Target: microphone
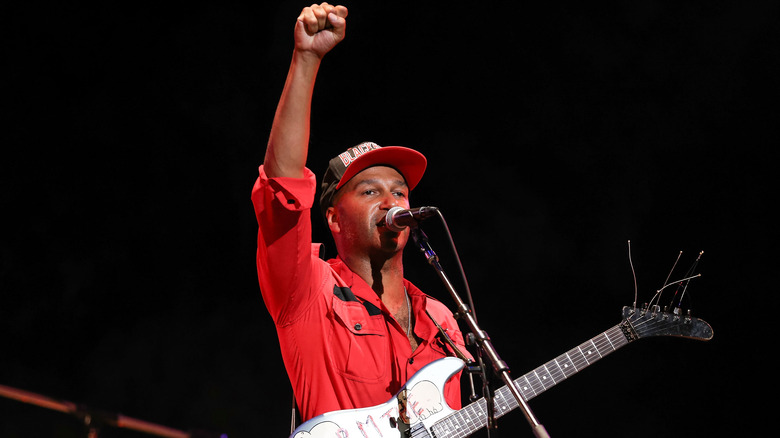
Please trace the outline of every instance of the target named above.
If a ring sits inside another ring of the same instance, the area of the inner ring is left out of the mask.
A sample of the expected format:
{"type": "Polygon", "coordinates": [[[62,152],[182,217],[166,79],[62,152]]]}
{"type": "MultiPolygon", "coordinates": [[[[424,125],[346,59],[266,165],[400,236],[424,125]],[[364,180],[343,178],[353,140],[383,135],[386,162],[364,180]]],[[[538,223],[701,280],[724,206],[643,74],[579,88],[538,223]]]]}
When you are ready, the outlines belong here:
{"type": "Polygon", "coordinates": [[[426,206],[412,209],[406,209],[397,206],[390,209],[387,213],[385,223],[388,229],[397,232],[401,232],[407,227],[412,226],[416,226],[418,222],[436,214],[438,208],[430,206],[426,206]]]}

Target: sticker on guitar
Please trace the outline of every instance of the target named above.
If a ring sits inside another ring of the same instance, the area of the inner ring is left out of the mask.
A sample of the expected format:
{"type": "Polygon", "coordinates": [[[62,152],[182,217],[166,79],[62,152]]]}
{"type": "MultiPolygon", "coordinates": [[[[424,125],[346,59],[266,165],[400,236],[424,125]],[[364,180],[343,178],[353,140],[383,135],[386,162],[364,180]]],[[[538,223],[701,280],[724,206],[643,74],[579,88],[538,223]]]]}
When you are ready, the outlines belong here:
{"type": "Polygon", "coordinates": [[[446,379],[441,379],[442,373],[452,375],[462,367],[462,363],[450,366],[432,367],[437,361],[418,372],[396,396],[385,404],[370,408],[342,411],[324,414],[309,431],[299,430],[293,438],[310,438],[314,437],[345,438],[358,431],[358,436],[367,438],[378,437],[399,436],[410,429],[411,425],[432,417],[447,410],[454,412],[447,407],[443,397],[443,390],[446,379]],[[425,376],[438,376],[439,383],[430,380],[425,380],[425,376]]]}

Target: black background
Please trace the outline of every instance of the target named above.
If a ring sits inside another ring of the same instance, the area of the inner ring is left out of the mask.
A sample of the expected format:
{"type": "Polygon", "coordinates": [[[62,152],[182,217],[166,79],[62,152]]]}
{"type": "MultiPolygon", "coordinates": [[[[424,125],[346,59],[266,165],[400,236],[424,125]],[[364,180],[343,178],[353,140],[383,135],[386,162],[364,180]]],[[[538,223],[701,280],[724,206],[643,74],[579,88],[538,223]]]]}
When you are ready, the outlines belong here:
{"type": "MultiPolygon", "coordinates": [[[[684,306],[715,328],[710,342],[655,337],[632,344],[529,403],[551,436],[705,436],[713,433],[751,435],[766,421],[760,399],[772,389],[772,293],[775,187],[778,55],[778,5],[774,2],[546,2],[530,5],[515,2],[447,3],[418,1],[350,3],[347,39],[325,58],[314,97],[310,167],[320,175],[328,158],[363,140],[416,147],[429,158],[429,171],[412,197],[412,205],[436,205],[443,211],[468,276],[479,321],[517,377],[620,322],[621,308],[634,302],[634,283],[627,253],[629,239],[641,304],[662,286],[680,251],[682,256],[671,278],[680,278],[704,250],[684,306]]],[[[0,384],[179,429],[224,433],[231,437],[287,436],[290,394],[273,327],[258,292],[254,262],[256,225],[249,197],[292,52],[292,30],[301,2],[182,2],[154,3],[31,2],[3,8],[5,67],[0,254],[0,384]]],[[[78,418],[14,400],[0,399],[0,437],[87,436],[78,418]]],[[[407,251],[407,277],[451,307],[453,302],[420,255],[407,251]]],[[[459,278],[441,222],[423,225],[451,278],[459,278]]],[[[500,420],[500,436],[532,436],[524,417],[516,411],[500,420]]],[[[106,426],[101,437],[138,437],[146,434],[106,426]]],[[[315,240],[330,241],[315,212],[315,240]]]]}

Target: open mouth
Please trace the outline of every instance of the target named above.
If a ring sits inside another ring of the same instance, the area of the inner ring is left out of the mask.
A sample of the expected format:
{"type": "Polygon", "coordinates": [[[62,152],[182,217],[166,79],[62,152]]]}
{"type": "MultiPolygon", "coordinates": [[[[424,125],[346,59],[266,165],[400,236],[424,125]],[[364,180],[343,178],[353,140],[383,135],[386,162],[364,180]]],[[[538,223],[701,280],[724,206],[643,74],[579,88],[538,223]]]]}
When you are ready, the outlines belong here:
{"type": "Polygon", "coordinates": [[[382,216],[376,220],[376,227],[380,228],[382,227],[386,227],[386,219],[387,217],[385,213],[384,215],[380,215],[382,216]]]}
{"type": "Polygon", "coordinates": [[[376,223],[376,227],[384,232],[390,232],[398,234],[399,233],[395,230],[391,229],[387,226],[386,217],[387,216],[382,216],[382,218],[376,223]]]}

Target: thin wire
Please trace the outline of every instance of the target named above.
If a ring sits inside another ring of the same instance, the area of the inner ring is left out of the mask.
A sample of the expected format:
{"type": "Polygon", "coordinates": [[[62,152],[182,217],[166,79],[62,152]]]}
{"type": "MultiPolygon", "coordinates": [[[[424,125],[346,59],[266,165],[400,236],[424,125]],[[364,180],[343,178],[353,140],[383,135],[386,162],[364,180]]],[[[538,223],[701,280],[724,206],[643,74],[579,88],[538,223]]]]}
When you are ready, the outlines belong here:
{"type": "Polygon", "coordinates": [[[633,265],[631,253],[631,247],[630,240],[628,240],[628,253],[629,261],[633,277],[634,285],[634,292],[635,292],[633,305],[634,307],[634,311],[636,311],[636,307],[638,295],[638,291],[636,273],[633,265]]]}
{"type": "Polygon", "coordinates": [[[410,301],[405,285],[404,287],[404,291],[406,300],[407,314],[407,335],[408,337],[411,333],[412,314],[411,310],[410,301]]]}
{"type": "MultiPolygon", "coordinates": [[[[667,283],[673,272],[676,266],[679,261],[683,251],[680,251],[674,263],[665,280],[663,284],[667,284],[667,283]]],[[[661,294],[659,293],[657,297],[657,301],[660,306],[661,297],[661,294]]]]}
{"type": "Polygon", "coordinates": [[[469,284],[456,247],[449,228],[445,219],[440,209],[437,209],[437,213],[442,223],[447,235],[450,246],[460,273],[462,282],[463,282],[470,309],[473,317],[477,322],[477,317],[473,300],[469,284]]]}
{"type": "MultiPolygon", "coordinates": [[[[703,253],[703,251],[701,251],[698,256],[693,265],[689,270],[689,273],[693,271],[698,264],[699,261],[703,253]]],[[[686,283],[683,289],[683,291],[678,302],[678,307],[680,307],[682,302],[682,300],[687,290],[688,284],[689,283],[686,283]]]]}
{"type": "Polygon", "coordinates": [[[680,258],[683,251],[680,251],[669,273],[663,284],[666,284],[671,276],[680,258]]]}
{"type": "Polygon", "coordinates": [[[683,278],[667,284],[657,291],[658,292],[660,293],[663,289],[672,285],[675,284],[690,280],[701,276],[701,274],[697,274],[695,275],[683,278]]]}

